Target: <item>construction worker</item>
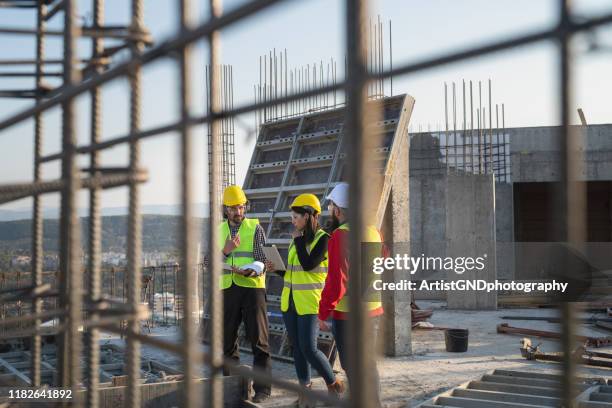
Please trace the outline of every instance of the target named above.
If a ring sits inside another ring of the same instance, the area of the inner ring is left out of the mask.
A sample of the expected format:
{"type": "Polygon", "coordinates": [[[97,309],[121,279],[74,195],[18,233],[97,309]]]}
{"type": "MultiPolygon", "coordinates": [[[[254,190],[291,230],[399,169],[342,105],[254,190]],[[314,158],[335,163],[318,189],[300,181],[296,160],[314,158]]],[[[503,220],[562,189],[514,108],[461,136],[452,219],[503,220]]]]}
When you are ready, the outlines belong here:
{"type": "MultiPolygon", "coordinates": [[[[328,244],[328,272],[319,305],[319,325],[322,330],[330,330],[326,321],[331,315],[332,321],[331,329],[335,340],[341,365],[346,372],[350,371],[350,366],[347,354],[347,338],[350,334],[348,330],[349,301],[347,291],[349,262],[347,250],[350,230],[346,212],[349,207],[348,192],[349,186],[345,183],[339,183],[326,198],[330,201],[328,207],[331,219],[330,231],[332,231],[328,244]]],[[[374,329],[371,337],[375,339],[378,327],[378,317],[384,313],[379,292],[369,290],[365,298],[374,329]]],[[[380,233],[373,227],[367,227],[363,241],[375,243],[368,247],[378,252],[378,256],[385,254],[380,233]]],[[[378,373],[375,366],[373,374],[374,379],[378,384],[378,373]]]]}
{"type": "MultiPolygon", "coordinates": [[[[301,194],[295,198],[290,207],[291,211],[292,223],[295,229],[288,253],[288,263],[284,278],[284,284],[281,297],[281,308],[285,325],[293,347],[293,354],[296,372],[300,384],[311,389],[311,365],[315,368],[325,381],[330,394],[339,396],[344,391],[344,385],[335,375],[327,358],[317,347],[319,302],[327,274],[327,253],[328,235],[319,225],[319,217],[321,210],[319,199],[314,194],[301,194]]],[[[298,404],[301,408],[307,402],[301,398],[298,404]]]]}
{"type": "MultiPolygon", "coordinates": [[[[244,320],[246,336],[251,344],[253,355],[253,366],[271,373],[271,358],[269,348],[268,322],[266,301],[265,272],[272,269],[272,265],[265,257],[261,247],[265,244],[265,234],[257,219],[251,219],[244,217],[247,210],[247,198],[240,186],[230,185],[223,192],[224,221],[219,225],[219,248],[222,248],[225,263],[229,268],[224,268],[220,283],[223,292],[224,306],[224,355],[239,361],[238,328],[244,320]],[[258,274],[254,269],[242,270],[241,266],[251,264],[256,261],[264,263],[265,269],[258,274]]],[[[252,402],[262,402],[270,397],[271,385],[266,383],[254,382],[255,395],[252,402]]],[[[224,374],[229,375],[227,369],[224,374]]]]}

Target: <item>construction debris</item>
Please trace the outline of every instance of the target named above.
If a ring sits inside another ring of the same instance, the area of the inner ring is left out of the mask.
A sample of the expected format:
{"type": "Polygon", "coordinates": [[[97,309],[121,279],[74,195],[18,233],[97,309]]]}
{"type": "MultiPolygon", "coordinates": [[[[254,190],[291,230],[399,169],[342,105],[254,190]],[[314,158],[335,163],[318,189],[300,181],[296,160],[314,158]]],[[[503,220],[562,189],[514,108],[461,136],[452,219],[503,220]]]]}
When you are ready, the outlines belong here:
{"type": "MultiPolygon", "coordinates": [[[[559,339],[561,338],[561,333],[555,332],[514,327],[510,326],[506,323],[503,323],[497,326],[497,333],[529,335],[537,337],[559,339]]],[[[612,337],[590,337],[577,335],[579,336],[575,336],[576,340],[588,346],[595,347],[597,348],[612,345],[612,337]]]]}
{"type": "MultiPolygon", "coordinates": [[[[581,364],[600,367],[612,368],[612,354],[588,351],[584,347],[579,346],[574,353],[575,361],[581,364]]],[[[545,353],[540,350],[541,343],[533,347],[530,338],[525,338],[521,340],[521,355],[528,360],[535,360],[561,362],[563,361],[563,353],[553,352],[555,353],[545,353]]]]}

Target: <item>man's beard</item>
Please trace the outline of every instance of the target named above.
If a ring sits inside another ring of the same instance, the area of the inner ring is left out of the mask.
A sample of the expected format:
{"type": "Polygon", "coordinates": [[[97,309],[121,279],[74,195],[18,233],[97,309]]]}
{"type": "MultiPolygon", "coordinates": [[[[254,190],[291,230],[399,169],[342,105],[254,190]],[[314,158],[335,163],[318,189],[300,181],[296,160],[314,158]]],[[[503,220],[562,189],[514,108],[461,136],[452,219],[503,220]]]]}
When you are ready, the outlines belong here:
{"type": "Polygon", "coordinates": [[[236,215],[231,219],[234,224],[239,224],[244,220],[245,216],[243,215],[236,215]]]}
{"type": "Polygon", "coordinates": [[[333,214],[331,214],[330,218],[327,220],[326,225],[324,229],[325,230],[329,233],[333,232],[336,229],[340,226],[340,222],[338,218],[333,214]]]}

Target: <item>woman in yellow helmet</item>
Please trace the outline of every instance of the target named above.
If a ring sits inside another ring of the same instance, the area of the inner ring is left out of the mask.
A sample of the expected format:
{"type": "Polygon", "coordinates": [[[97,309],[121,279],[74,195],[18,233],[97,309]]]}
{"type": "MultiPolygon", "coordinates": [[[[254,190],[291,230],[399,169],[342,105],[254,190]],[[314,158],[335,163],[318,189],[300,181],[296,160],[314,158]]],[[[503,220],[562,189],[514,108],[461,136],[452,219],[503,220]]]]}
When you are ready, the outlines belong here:
{"type": "Polygon", "coordinates": [[[319,199],[314,194],[301,194],[291,203],[292,223],[295,228],[292,242],[289,248],[287,270],[284,276],[284,284],[281,299],[281,309],[288,334],[293,346],[293,354],[298,381],[305,387],[311,387],[311,365],[315,368],[324,379],[331,394],[341,394],[344,389],[343,383],[336,377],[325,355],[317,347],[318,327],[318,307],[327,273],[327,245],[329,236],[319,225],[319,217],[321,210],[319,199]]]}

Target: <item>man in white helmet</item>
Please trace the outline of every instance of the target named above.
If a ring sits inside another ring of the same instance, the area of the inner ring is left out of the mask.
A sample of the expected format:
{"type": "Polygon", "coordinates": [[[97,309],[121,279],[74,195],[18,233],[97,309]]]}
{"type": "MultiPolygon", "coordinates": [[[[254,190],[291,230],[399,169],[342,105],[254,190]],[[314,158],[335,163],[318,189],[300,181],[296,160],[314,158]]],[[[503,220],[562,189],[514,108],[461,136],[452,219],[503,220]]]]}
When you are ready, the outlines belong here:
{"type": "MultiPolygon", "coordinates": [[[[331,329],[335,339],[341,364],[345,371],[350,370],[347,353],[348,320],[350,311],[348,306],[349,302],[347,290],[349,275],[348,245],[350,230],[347,217],[347,210],[349,206],[349,184],[340,182],[326,197],[329,201],[328,209],[331,217],[330,230],[331,236],[328,242],[328,272],[319,306],[319,318],[321,330],[330,330],[326,321],[331,315],[332,321],[331,329]]],[[[383,314],[383,309],[379,291],[363,296],[368,305],[369,315],[372,319],[375,333],[377,329],[379,316],[383,314]]],[[[372,226],[368,226],[365,230],[364,242],[373,243],[367,247],[372,249],[385,257],[387,251],[384,247],[381,234],[372,226]]],[[[375,368],[374,375],[378,381],[378,374],[375,368]]]]}

